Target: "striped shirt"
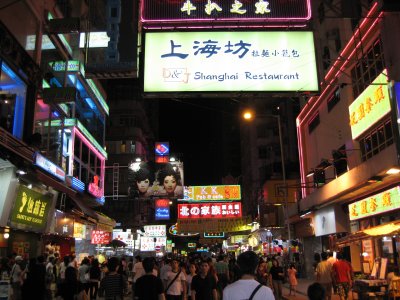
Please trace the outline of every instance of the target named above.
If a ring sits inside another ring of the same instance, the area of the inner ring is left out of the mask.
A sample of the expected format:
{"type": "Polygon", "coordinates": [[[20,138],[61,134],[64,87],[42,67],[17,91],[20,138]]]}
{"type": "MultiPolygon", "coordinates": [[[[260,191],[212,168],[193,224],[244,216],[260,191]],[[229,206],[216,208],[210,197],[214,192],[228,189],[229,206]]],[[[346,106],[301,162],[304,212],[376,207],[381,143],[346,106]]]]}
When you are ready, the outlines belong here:
{"type": "Polygon", "coordinates": [[[123,299],[124,283],[122,276],[119,274],[107,274],[101,281],[100,285],[100,289],[104,289],[104,295],[106,300],[111,299],[123,299]]]}

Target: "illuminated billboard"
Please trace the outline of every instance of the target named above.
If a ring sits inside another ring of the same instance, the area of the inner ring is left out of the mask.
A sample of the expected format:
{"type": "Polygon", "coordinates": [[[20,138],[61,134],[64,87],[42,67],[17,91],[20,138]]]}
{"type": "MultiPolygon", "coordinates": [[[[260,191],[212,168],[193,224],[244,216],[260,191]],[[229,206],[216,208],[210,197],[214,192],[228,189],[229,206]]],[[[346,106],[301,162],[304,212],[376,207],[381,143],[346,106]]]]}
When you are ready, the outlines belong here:
{"type": "Polygon", "coordinates": [[[318,80],[315,55],[313,32],[236,32],[230,31],[228,32],[149,32],[145,34],[144,92],[272,92],[295,92],[318,91],[318,80]]]}
{"type": "Polygon", "coordinates": [[[178,161],[166,163],[140,162],[135,162],[131,163],[128,170],[129,194],[130,198],[149,198],[153,197],[172,198],[176,198],[181,199],[183,196],[183,163],[178,161]]]}
{"type": "Polygon", "coordinates": [[[143,0],[141,3],[141,21],[144,27],[169,24],[184,24],[190,23],[191,26],[202,25],[209,25],[210,27],[216,23],[225,25],[225,27],[243,25],[251,23],[262,24],[265,26],[280,24],[285,24],[296,25],[296,23],[303,23],[309,20],[311,16],[311,11],[310,0],[292,0],[288,1],[274,0],[216,0],[143,0]]]}
{"type": "Polygon", "coordinates": [[[188,204],[178,204],[178,219],[182,219],[213,218],[236,218],[242,216],[242,208],[240,202],[236,202],[234,203],[210,203],[188,204]]]}
{"type": "Polygon", "coordinates": [[[241,192],[240,185],[221,185],[217,186],[184,186],[184,199],[182,200],[189,201],[210,201],[233,200],[241,200],[241,192]]]}
{"type": "Polygon", "coordinates": [[[388,87],[387,72],[385,69],[353,102],[349,107],[350,122],[352,138],[355,139],[372,126],[377,123],[380,119],[391,111],[390,99],[388,87]]]}

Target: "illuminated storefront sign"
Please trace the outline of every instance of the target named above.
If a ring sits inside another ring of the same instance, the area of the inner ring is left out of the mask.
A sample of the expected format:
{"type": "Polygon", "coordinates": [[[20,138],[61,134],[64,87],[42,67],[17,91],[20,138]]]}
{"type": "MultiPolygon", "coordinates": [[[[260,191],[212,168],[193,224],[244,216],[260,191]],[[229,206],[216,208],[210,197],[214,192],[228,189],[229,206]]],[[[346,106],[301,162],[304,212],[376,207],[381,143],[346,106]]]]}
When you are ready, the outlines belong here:
{"type": "Polygon", "coordinates": [[[241,203],[202,203],[200,204],[178,204],[178,218],[181,219],[210,218],[232,218],[241,217],[242,214],[241,203]]]}
{"type": "Polygon", "coordinates": [[[386,69],[373,81],[371,85],[366,88],[349,107],[350,123],[353,140],[358,137],[381,119],[385,115],[391,111],[389,91],[388,88],[388,80],[386,69]]]}
{"type": "Polygon", "coordinates": [[[149,237],[141,236],[140,239],[140,251],[154,251],[157,249],[155,248],[161,249],[161,247],[166,247],[166,237],[149,237]]]}
{"type": "Polygon", "coordinates": [[[145,236],[154,237],[159,237],[166,236],[166,225],[145,225],[144,228],[145,236]]]}
{"type": "Polygon", "coordinates": [[[147,32],[145,38],[144,92],[229,92],[258,91],[262,92],[307,91],[318,91],[318,83],[313,32],[262,32],[258,31],[248,32],[224,32],[210,31],[208,32],[147,32]]]}
{"type": "Polygon", "coordinates": [[[398,186],[388,190],[348,205],[349,211],[350,220],[354,220],[363,218],[386,212],[394,210],[400,208],[400,186],[398,186]]]}
{"type": "Polygon", "coordinates": [[[28,188],[23,186],[19,186],[17,193],[15,202],[14,207],[11,213],[10,220],[12,226],[23,229],[32,229],[35,231],[44,231],[48,222],[48,215],[52,204],[52,200],[50,196],[39,193],[28,188]]]}
{"type": "Polygon", "coordinates": [[[197,244],[195,243],[188,243],[188,248],[196,248],[197,244]]]}
{"type": "Polygon", "coordinates": [[[60,211],[56,211],[56,217],[55,232],[61,235],[68,236],[73,236],[74,225],[74,221],[73,219],[68,217],[67,215],[60,211]]]}
{"type": "Polygon", "coordinates": [[[113,230],[112,234],[113,240],[119,240],[125,243],[129,247],[133,247],[134,245],[134,240],[135,236],[134,235],[129,228],[126,232],[122,231],[122,229],[115,229],[117,230],[113,230]]]}
{"type": "Polygon", "coordinates": [[[101,199],[103,197],[104,193],[104,189],[99,186],[99,176],[95,175],[93,178],[93,182],[89,183],[88,188],[88,192],[97,198],[101,199]]]}
{"type": "Polygon", "coordinates": [[[100,230],[92,230],[91,235],[91,244],[109,244],[111,240],[111,232],[108,232],[100,230]]]}
{"type": "Polygon", "coordinates": [[[292,24],[309,20],[311,16],[311,11],[310,0],[291,0],[290,2],[277,0],[241,0],[193,0],[161,1],[145,0],[141,2],[141,23],[148,24],[183,23],[190,22],[192,26],[200,22],[212,26],[214,22],[233,23],[237,26],[242,23],[256,22],[259,23],[272,23],[271,26],[278,22],[283,23],[292,24]]]}
{"type": "Polygon", "coordinates": [[[223,200],[241,200],[241,190],[240,185],[222,185],[220,186],[190,186],[184,187],[184,200],[187,201],[193,200],[196,201],[200,201],[223,200]]]}
{"type": "MultiPolygon", "coordinates": [[[[65,69],[66,63],[65,61],[55,61],[53,62],[49,62],[50,67],[52,67],[53,71],[59,72],[64,71],[66,71],[65,69]]],[[[80,71],[80,62],[75,60],[69,60],[71,61],[67,61],[67,70],[69,72],[76,72],[80,71]]]]}
{"type": "Polygon", "coordinates": [[[60,180],[63,181],[65,180],[65,173],[63,169],[52,162],[46,158],[38,152],[36,152],[34,158],[34,164],[38,167],[44,170],[50,174],[54,176],[60,180]]]}
{"type": "Polygon", "coordinates": [[[157,142],[155,145],[155,154],[160,156],[164,156],[169,155],[169,143],[167,142],[157,142]]]}
{"type": "MultiPolygon", "coordinates": [[[[105,32],[90,32],[89,34],[87,47],[90,48],[107,48],[108,46],[108,42],[110,41],[110,37],[108,37],[107,32],[103,31],[105,32]]],[[[81,48],[85,48],[85,45],[86,33],[80,33],[80,37],[79,46],[81,48]]]]}
{"type": "Polygon", "coordinates": [[[155,200],[155,220],[169,220],[170,218],[170,213],[169,200],[167,199],[159,199],[155,200]]]}
{"type": "Polygon", "coordinates": [[[225,237],[225,233],[223,232],[204,232],[204,238],[223,238],[225,237]]]}
{"type": "Polygon", "coordinates": [[[179,233],[194,232],[205,232],[203,231],[212,232],[235,232],[249,230],[253,227],[247,224],[251,223],[251,217],[243,217],[241,218],[213,219],[179,219],[177,225],[178,231],[179,233]]]}
{"type": "Polygon", "coordinates": [[[85,184],[80,180],[79,179],[72,176],[66,176],[65,179],[68,186],[77,191],[83,193],[85,190],[85,184]]]}
{"type": "Polygon", "coordinates": [[[86,233],[86,226],[84,224],[80,223],[79,223],[75,221],[74,224],[74,230],[73,237],[76,238],[81,239],[85,239],[86,233]]]}

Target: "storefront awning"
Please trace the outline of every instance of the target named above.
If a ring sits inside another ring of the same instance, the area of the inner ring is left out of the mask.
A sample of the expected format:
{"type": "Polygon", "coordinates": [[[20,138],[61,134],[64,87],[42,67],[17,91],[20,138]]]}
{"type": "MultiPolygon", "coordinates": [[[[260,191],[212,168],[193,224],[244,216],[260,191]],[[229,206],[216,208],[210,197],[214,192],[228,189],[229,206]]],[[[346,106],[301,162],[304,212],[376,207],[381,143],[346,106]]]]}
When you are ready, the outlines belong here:
{"type": "Polygon", "coordinates": [[[88,207],[79,199],[75,197],[71,198],[78,208],[86,215],[96,220],[98,220],[98,219],[97,215],[95,211],[88,207]]]}
{"type": "Polygon", "coordinates": [[[391,223],[377,226],[363,230],[364,233],[370,236],[379,236],[391,234],[396,231],[399,231],[400,229],[400,222],[393,222],[395,223],[391,223]]]}

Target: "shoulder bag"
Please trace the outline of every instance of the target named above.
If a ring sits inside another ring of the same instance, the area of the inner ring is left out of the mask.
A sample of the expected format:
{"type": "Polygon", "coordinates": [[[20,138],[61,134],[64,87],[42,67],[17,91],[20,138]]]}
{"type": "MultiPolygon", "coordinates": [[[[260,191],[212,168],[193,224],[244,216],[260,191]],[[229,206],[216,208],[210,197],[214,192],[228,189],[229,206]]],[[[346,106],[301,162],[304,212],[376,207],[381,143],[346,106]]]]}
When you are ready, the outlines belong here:
{"type": "Polygon", "coordinates": [[[168,285],[166,289],[165,290],[165,294],[166,294],[168,290],[175,281],[179,276],[181,272],[180,270],[175,277],[173,279],[168,285]]]}
{"type": "Polygon", "coordinates": [[[253,291],[249,299],[250,300],[252,300],[255,295],[257,292],[262,286],[262,284],[259,284],[253,291]]]}

